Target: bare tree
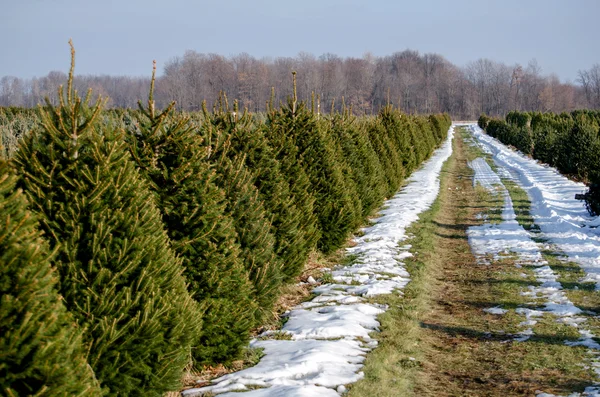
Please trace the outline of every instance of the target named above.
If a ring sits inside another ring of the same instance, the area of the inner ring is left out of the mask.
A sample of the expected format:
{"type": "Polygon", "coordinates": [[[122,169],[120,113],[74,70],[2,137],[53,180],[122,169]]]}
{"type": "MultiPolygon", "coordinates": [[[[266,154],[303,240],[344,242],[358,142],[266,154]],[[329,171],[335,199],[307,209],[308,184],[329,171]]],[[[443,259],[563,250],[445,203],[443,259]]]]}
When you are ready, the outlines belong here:
{"type": "Polygon", "coordinates": [[[590,107],[595,108],[600,108],[600,64],[594,64],[591,69],[578,72],[578,82],[582,85],[584,93],[590,107]]]}
{"type": "MultiPolygon", "coordinates": [[[[264,111],[271,96],[271,87],[275,88],[275,105],[286,101],[292,94],[291,71],[297,71],[297,93],[300,100],[310,101],[313,93],[321,97],[321,111],[328,112],[335,101],[335,110],[341,110],[342,98],[357,114],[374,113],[389,103],[411,113],[449,112],[455,118],[475,118],[482,112],[495,116],[502,116],[512,110],[554,111],[559,112],[584,107],[600,108],[600,64],[593,65],[591,69],[579,71],[577,85],[562,82],[555,76],[544,76],[536,60],[531,60],[525,68],[519,65],[511,66],[487,59],[479,59],[462,68],[451,63],[439,54],[423,54],[409,49],[379,58],[367,53],[363,58],[344,58],[328,53],[317,57],[308,53],[300,53],[295,57],[264,58],[257,59],[245,53],[230,57],[189,51],[166,62],[162,75],[157,79],[155,96],[158,106],[163,107],[175,100],[181,110],[199,110],[204,99],[211,107],[224,91],[230,99],[238,99],[241,105],[255,112],[264,111]]],[[[54,99],[57,88],[66,82],[66,74],[53,71],[44,77],[28,79],[7,76],[0,79],[0,106],[34,106],[46,96],[54,99]]],[[[139,77],[94,75],[90,76],[76,76],[75,85],[81,92],[90,87],[109,98],[109,105],[116,107],[136,107],[137,100],[148,96],[149,77],[139,77]]]]}

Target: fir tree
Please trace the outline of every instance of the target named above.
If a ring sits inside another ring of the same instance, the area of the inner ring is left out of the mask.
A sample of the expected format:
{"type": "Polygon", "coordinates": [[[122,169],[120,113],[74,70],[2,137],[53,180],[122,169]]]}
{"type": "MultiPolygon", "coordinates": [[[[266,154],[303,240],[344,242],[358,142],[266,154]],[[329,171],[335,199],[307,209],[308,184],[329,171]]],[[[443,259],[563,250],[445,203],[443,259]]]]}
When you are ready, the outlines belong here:
{"type": "Polygon", "coordinates": [[[200,329],[200,314],[196,304],[187,293],[180,260],[174,255],[150,190],[135,168],[120,133],[98,126],[97,119],[101,105],[100,98],[93,108],[88,107],[89,94],[83,102],[72,88],[74,62],[74,49],[66,97],[59,89],[59,107],[53,107],[48,99],[46,107],[40,109],[42,126],[25,139],[15,156],[15,162],[23,175],[20,182],[40,220],[40,225],[57,254],[53,261],[60,275],[60,290],[68,309],[85,329],[83,339],[89,350],[88,360],[104,390],[113,395],[161,396],[165,392],[179,388],[183,369],[190,361],[190,347],[200,329]]]}
{"type": "Polygon", "coordinates": [[[230,361],[237,358],[249,339],[249,330],[253,323],[256,305],[251,299],[253,294],[252,287],[240,256],[240,248],[236,241],[237,236],[232,217],[226,211],[225,193],[215,184],[216,173],[207,159],[207,150],[186,118],[173,114],[174,103],[162,112],[155,112],[153,96],[154,70],[147,109],[140,104],[140,115],[136,123],[130,123],[130,133],[126,136],[132,156],[142,172],[151,182],[151,188],[156,194],[158,206],[174,249],[182,258],[189,290],[195,300],[207,307],[204,315],[203,328],[193,352],[194,359],[200,364],[215,364],[230,361]]]}
{"type": "Polygon", "coordinates": [[[362,212],[362,204],[356,183],[353,177],[353,171],[348,158],[342,147],[342,140],[333,131],[334,122],[333,119],[343,117],[343,114],[348,114],[349,110],[346,108],[342,98],[342,116],[334,112],[328,117],[321,120],[317,120],[318,126],[328,143],[327,144],[331,149],[335,165],[340,171],[348,201],[353,218],[354,226],[348,231],[350,231],[363,222],[362,212]]]}
{"type": "Polygon", "coordinates": [[[390,127],[392,112],[390,107],[382,109],[377,117],[377,121],[369,125],[368,131],[370,140],[381,162],[387,182],[387,192],[386,197],[390,197],[395,194],[399,186],[405,175],[405,170],[403,166],[403,159],[402,155],[392,143],[390,135],[390,127]]]}
{"type": "Polygon", "coordinates": [[[416,168],[431,155],[436,146],[435,138],[428,119],[422,116],[415,116],[409,125],[411,136],[411,145],[415,153],[416,161],[416,168]]]}
{"type": "Polygon", "coordinates": [[[299,212],[299,228],[303,234],[303,244],[296,247],[299,251],[301,256],[305,258],[315,249],[321,236],[316,209],[314,191],[311,186],[311,182],[303,166],[296,141],[296,135],[289,132],[295,129],[295,118],[289,114],[290,107],[277,110],[270,109],[265,127],[265,135],[274,157],[278,160],[282,176],[289,186],[291,196],[295,205],[299,212]]]}
{"type": "Polygon", "coordinates": [[[365,122],[360,122],[357,118],[353,117],[348,114],[343,115],[335,115],[331,120],[331,132],[340,143],[344,157],[348,165],[348,174],[351,175],[356,187],[362,206],[362,219],[366,218],[375,209],[379,206],[386,194],[387,188],[385,177],[378,156],[369,141],[366,125],[375,121],[373,118],[365,122]]]}
{"type": "Polygon", "coordinates": [[[15,189],[16,179],[6,162],[0,159],[0,255],[0,352],[0,389],[3,395],[16,396],[97,396],[102,394],[92,371],[86,361],[81,340],[81,330],[66,310],[58,293],[56,276],[50,264],[51,255],[37,228],[37,221],[27,209],[27,201],[20,189],[15,189]]]}
{"type": "Polygon", "coordinates": [[[403,175],[400,181],[397,182],[395,189],[399,187],[401,180],[409,175],[419,164],[414,143],[417,139],[415,135],[416,132],[413,128],[412,118],[407,120],[409,116],[401,114],[400,112],[390,107],[386,107],[381,113],[381,118],[384,124],[392,151],[396,152],[400,158],[403,171],[403,175]]]}

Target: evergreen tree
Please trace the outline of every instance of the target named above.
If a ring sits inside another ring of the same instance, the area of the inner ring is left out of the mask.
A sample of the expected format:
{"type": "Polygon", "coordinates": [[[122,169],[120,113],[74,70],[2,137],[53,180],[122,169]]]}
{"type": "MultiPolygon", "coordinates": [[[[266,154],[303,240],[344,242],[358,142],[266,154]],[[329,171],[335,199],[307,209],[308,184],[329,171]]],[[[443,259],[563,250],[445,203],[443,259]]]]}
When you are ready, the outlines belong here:
{"type": "Polygon", "coordinates": [[[156,194],[157,202],[174,249],[182,258],[189,290],[194,299],[205,306],[203,328],[193,352],[194,359],[200,364],[215,364],[230,361],[237,358],[249,339],[249,330],[253,323],[256,305],[251,299],[253,294],[252,287],[240,256],[240,248],[236,241],[237,237],[232,217],[226,212],[225,194],[215,183],[216,173],[207,159],[207,149],[189,123],[189,119],[173,114],[173,104],[160,113],[155,112],[153,96],[154,70],[148,106],[145,110],[140,103],[139,116],[136,123],[130,123],[130,131],[127,138],[132,156],[143,174],[151,181],[151,188],[156,194]]]}
{"type": "Polygon", "coordinates": [[[88,360],[104,390],[112,395],[142,396],[157,396],[179,388],[183,369],[189,363],[191,346],[200,328],[200,314],[196,305],[187,292],[180,261],[172,251],[153,197],[146,183],[136,170],[120,133],[99,126],[96,121],[101,107],[100,99],[92,109],[88,105],[89,95],[83,102],[72,88],[74,62],[74,49],[66,98],[60,89],[58,107],[53,107],[48,99],[46,107],[40,109],[42,126],[25,139],[15,155],[15,162],[22,174],[20,184],[24,189],[52,248],[57,251],[54,263],[60,275],[60,291],[69,310],[85,330],[83,338],[89,350],[88,360]]]}
{"type": "MultiPolygon", "coordinates": [[[[333,112],[329,117],[318,120],[318,127],[328,142],[328,145],[332,151],[334,162],[340,171],[349,201],[350,209],[353,215],[355,225],[350,231],[362,223],[363,219],[362,214],[362,204],[356,183],[353,177],[353,171],[342,147],[342,142],[332,130],[334,124],[333,119],[343,117],[343,113],[349,115],[349,111],[343,103],[343,108],[342,115],[333,112]]],[[[314,112],[311,112],[314,116],[314,112]]]]}
{"type": "Polygon", "coordinates": [[[318,222],[314,191],[311,186],[311,182],[303,166],[296,141],[296,135],[290,132],[295,130],[295,118],[289,114],[289,107],[278,110],[271,109],[268,114],[267,122],[265,124],[265,136],[274,156],[278,161],[283,179],[287,182],[293,202],[299,212],[299,222],[298,226],[303,235],[303,244],[295,246],[300,256],[305,259],[316,247],[321,235],[318,222]]]}
{"type": "Polygon", "coordinates": [[[417,129],[417,133],[412,138],[412,144],[418,155],[418,166],[420,166],[422,162],[429,158],[437,146],[437,144],[433,127],[428,118],[423,116],[416,116],[414,119],[417,129]]]}
{"type": "Polygon", "coordinates": [[[406,177],[419,165],[420,159],[417,154],[420,143],[418,143],[417,132],[415,129],[414,118],[402,114],[398,111],[390,107],[388,107],[381,112],[381,117],[384,124],[392,151],[396,152],[400,158],[402,166],[403,174],[400,181],[396,183],[395,190],[399,187],[402,180],[406,177]]]}
{"type": "Polygon", "coordinates": [[[237,102],[232,113],[227,110],[221,110],[212,116],[213,122],[229,141],[229,145],[220,145],[227,148],[227,156],[232,160],[240,156],[244,156],[246,168],[252,173],[253,180],[270,218],[272,226],[271,231],[275,238],[275,252],[283,264],[282,271],[286,282],[291,281],[300,274],[307,259],[309,253],[306,249],[306,238],[305,233],[301,226],[302,218],[301,212],[297,207],[289,185],[281,171],[281,166],[265,134],[266,124],[256,122],[245,112],[238,117],[237,102]]]}
{"type": "MultiPolygon", "coordinates": [[[[210,145],[210,161],[214,164],[217,174],[215,180],[218,186],[224,190],[227,200],[226,210],[233,219],[241,250],[240,255],[254,287],[254,299],[258,306],[255,325],[259,324],[272,315],[272,308],[279,294],[279,289],[283,279],[282,264],[275,252],[275,238],[272,232],[270,218],[254,182],[253,174],[246,165],[245,154],[230,155],[231,145],[231,137],[228,131],[223,129],[224,124],[218,119],[222,116],[217,114],[211,115],[205,110],[205,120],[200,132],[202,136],[210,145]]],[[[224,117],[236,117],[230,113],[226,113],[224,117]]]]}
{"type": "Polygon", "coordinates": [[[81,331],[70,314],[66,310],[57,291],[57,279],[50,263],[51,255],[37,228],[37,221],[27,209],[27,202],[21,190],[15,189],[16,179],[6,162],[0,159],[0,254],[0,352],[0,390],[3,395],[16,396],[97,396],[102,394],[92,371],[86,361],[81,340],[81,331]]]}
{"type": "MultiPolygon", "coordinates": [[[[397,145],[393,145],[390,136],[390,126],[394,123],[392,111],[391,107],[386,107],[378,114],[377,121],[369,126],[368,133],[371,141],[383,167],[387,182],[387,192],[386,197],[390,197],[395,194],[401,183],[405,175],[405,171],[403,163],[407,161],[399,150],[397,145]]],[[[403,145],[407,145],[406,140],[403,145]]]]}
{"type": "Polygon", "coordinates": [[[296,160],[300,163],[309,179],[316,200],[314,204],[321,236],[318,242],[318,248],[325,253],[329,253],[340,247],[353,229],[357,226],[359,216],[355,213],[356,203],[352,203],[351,190],[346,186],[340,165],[337,161],[335,147],[331,139],[320,126],[313,114],[306,108],[303,102],[297,103],[295,95],[289,100],[287,105],[280,110],[280,119],[285,129],[280,129],[275,133],[285,133],[297,148],[296,160]]]}
{"type": "Polygon", "coordinates": [[[384,173],[376,153],[369,141],[366,129],[366,125],[377,121],[372,118],[367,121],[361,123],[358,119],[347,114],[342,115],[334,115],[331,120],[331,133],[341,145],[343,155],[348,165],[348,173],[352,178],[355,184],[360,201],[362,205],[362,219],[366,218],[375,209],[380,206],[381,202],[386,195],[387,189],[384,173]]]}

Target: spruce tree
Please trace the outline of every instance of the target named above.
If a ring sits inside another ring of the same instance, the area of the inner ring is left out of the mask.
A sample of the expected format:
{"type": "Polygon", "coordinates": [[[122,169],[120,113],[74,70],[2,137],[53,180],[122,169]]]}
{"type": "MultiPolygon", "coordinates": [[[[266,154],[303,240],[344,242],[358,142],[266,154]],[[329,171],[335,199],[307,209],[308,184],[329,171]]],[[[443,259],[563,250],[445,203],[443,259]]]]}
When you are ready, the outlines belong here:
{"type": "Polygon", "coordinates": [[[340,247],[353,229],[358,225],[357,216],[355,212],[356,204],[352,200],[348,186],[346,186],[340,165],[337,161],[335,147],[331,139],[320,126],[313,114],[305,106],[303,102],[298,103],[296,97],[294,88],[294,96],[289,99],[287,106],[281,108],[279,117],[283,118],[285,130],[277,132],[287,134],[298,149],[296,160],[300,163],[309,179],[315,198],[315,211],[317,215],[321,236],[318,242],[318,248],[325,253],[329,253],[340,247]]]}
{"type": "Polygon", "coordinates": [[[279,110],[270,109],[264,128],[266,137],[274,157],[278,160],[282,177],[287,183],[294,203],[299,212],[299,228],[303,234],[303,244],[297,247],[302,257],[306,258],[316,247],[321,235],[318,223],[314,191],[311,186],[310,180],[303,166],[296,143],[296,135],[289,132],[295,129],[295,118],[288,113],[289,109],[283,108],[279,110]]]}
{"type": "Polygon", "coordinates": [[[82,331],[73,318],[66,310],[58,293],[56,275],[50,264],[51,254],[39,231],[36,218],[27,210],[27,202],[21,190],[15,188],[17,178],[4,160],[0,159],[0,254],[0,352],[0,390],[3,395],[16,396],[97,396],[102,394],[94,375],[86,360],[81,339],[82,331]]]}
{"type": "MultiPolygon", "coordinates": [[[[282,264],[275,252],[275,238],[272,232],[270,218],[254,182],[254,176],[247,166],[244,154],[230,156],[231,144],[231,138],[229,132],[223,128],[224,124],[219,120],[220,116],[209,114],[204,106],[204,123],[200,130],[201,135],[210,145],[209,159],[214,165],[217,174],[215,180],[218,186],[224,190],[227,200],[226,212],[233,218],[241,250],[240,255],[254,287],[254,293],[253,298],[258,306],[254,326],[258,325],[272,315],[272,308],[279,295],[279,289],[283,281],[282,264]]],[[[232,113],[227,113],[225,117],[236,117],[232,113]]]]}
{"type": "Polygon", "coordinates": [[[386,197],[390,197],[395,194],[401,183],[405,175],[405,170],[402,162],[407,160],[392,142],[390,131],[391,131],[390,125],[393,123],[392,116],[393,111],[389,106],[380,111],[377,117],[377,122],[370,125],[368,131],[370,140],[381,162],[387,182],[387,192],[386,197]]]}
{"type": "Polygon", "coordinates": [[[194,299],[206,307],[202,329],[198,342],[193,349],[193,357],[199,364],[214,364],[228,362],[239,357],[242,348],[247,344],[257,305],[252,301],[253,289],[242,261],[233,219],[226,211],[227,204],[224,192],[215,183],[216,173],[207,159],[208,151],[186,117],[175,115],[172,104],[162,112],[156,112],[153,98],[154,70],[147,109],[140,104],[139,116],[135,123],[131,123],[127,139],[132,156],[142,173],[148,178],[174,249],[182,258],[189,290],[194,299]]]}
{"type": "MultiPolygon", "coordinates": [[[[412,116],[408,121],[409,116],[401,114],[398,110],[396,110],[391,107],[386,107],[381,113],[381,117],[384,124],[392,151],[396,152],[400,158],[403,171],[402,179],[408,176],[418,166],[418,160],[414,144],[416,139],[412,116]]],[[[397,183],[396,189],[399,187],[400,183],[397,183]]]]}
{"type": "Polygon", "coordinates": [[[415,116],[409,126],[411,133],[411,145],[415,153],[416,159],[416,168],[418,168],[432,153],[436,146],[435,138],[428,119],[422,116],[415,116]]]}
{"type": "Polygon", "coordinates": [[[283,264],[282,270],[285,282],[291,281],[300,274],[307,259],[309,251],[306,247],[306,240],[305,231],[301,228],[302,218],[302,213],[297,207],[289,185],[282,173],[280,164],[265,134],[266,125],[256,121],[245,111],[240,117],[236,102],[232,113],[227,109],[216,112],[212,117],[213,122],[230,142],[227,146],[227,156],[232,160],[239,156],[244,156],[246,167],[252,174],[255,185],[263,202],[272,224],[271,231],[275,238],[275,252],[283,264]]]}
{"type": "Polygon", "coordinates": [[[88,360],[104,391],[112,395],[160,396],[169,391],[179,389],[183,369],[190,361],[190,348],[201,327],[198,307],[187,292],[180,261],[172,251],[152,194],[132,162],[121,133],[99,125],[97,119],[101,106],[100,98],[94,107],[88,107],[90,94],[83,102],[72,88],[74,61],[73,50],[66,99],[61,86],[59,93],[59,106],[53,107],[48,99],[45,107],[40,109],[41,127],[24,140],[15,156],[15,162],[22,175],[20,182],[40,220],[40,225],[57,254],[53,262],[60,276],[60,291],[67,307],[84,330],[83,339],[89,351],[88,360]]]}
{"type": "MultiPolygon", "coordinates": [[[[343,114],[349,115],[349,110],[343,102],[342,109],[342,115],[333,112],[329,117],[321,119],[317,119],[318,127],[328,142],[328,146],[331,147],[334,163],[339,168],[351,211],[353,215],[354,228],[353,226],[350,231],[362,223],[363,219],[362,214],[362,204],[356,183],[353,177],[353,171],[351,166],[342,146],[342,141],[333,131],[334,125],[333,118],[342,117],[343,114]]],[[[314,116],[314,112],[311,112],[314,116]]]]}
{"type": "Polygon", "coordinates": [[[331,120],[331,132],[340,143],[344,157],[348,165],[348,173],[351,175],[356,187],[362,206],[362,218],[367,217],[374,210],[379,207],[386,194],[387,189],[385,177],[379,160],[375,151],[369,141],[368,134],[366,128],[367,124],[375,121],[375,118],[371,118],[362,122],[358,119],[347,114],[333,116],[331,120]]]}

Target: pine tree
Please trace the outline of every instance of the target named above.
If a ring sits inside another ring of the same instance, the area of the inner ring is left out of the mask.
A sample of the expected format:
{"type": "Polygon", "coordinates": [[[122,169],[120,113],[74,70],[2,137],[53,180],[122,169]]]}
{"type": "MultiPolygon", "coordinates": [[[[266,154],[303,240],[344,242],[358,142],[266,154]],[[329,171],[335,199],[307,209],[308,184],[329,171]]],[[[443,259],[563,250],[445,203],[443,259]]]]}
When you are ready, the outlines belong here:
{"type": "Polygon", "coordinates": [[[275,252],[275,238],[272,232],[270,218],[254,182],[254,176],[247,166],[244,154],[230,156],[231,144],[231,139],[229,131],[223,129],[225,124],[220,121],[220,117],[236,117],[230,113],[210,115],[204,107],[205,119],[200,131],[201,135],[210,145],[210,161],[214,164],[217,174],[215,180],[218,186],[224,190],[227,200],[226,212],[233,218],[241,250],[240,255],[254,287],[254,299],[258,306],[257,314],[254,325],[257,326],[272,315],[272,308],[279,294],[279,288],[283,281],[282,264],[275,252]]]}
{"type": "Polygon", "coordinates": [[[0,159],[0,262],[0,352],[0,389],[3,395],[14,396],[97,396],[102,394],[94,375],[86,360],[81,339],[82,332],[64,306],[57,290],[57,279],[50,263],[51,254],[37,227],[37,221],[27,209],[27,202],[21,190],[15,189],[16,179],[6,162],[0,159]]]}
{"type": "MultiPolygon", "coordinates": [[[[391,150],[397,153],[401,161],[401,166],[403,170],[403,175],[400,181],[409,175],[419,164],[416,151],[414,144],[417,139],[412,117],[408,120],[409,116],[401,114],[400,112],[390,107],[386,107],[380,114],[389,138],[389,143],[391,146],[391,150]]],[[[397,183],[395,188],[398,189],[400,183],[397,183]]]]}
{"type": "Polygon", "coordinates": [[[318,248],[325,253],[329,253],[340,247],[353,229],[358,225],[358,217],[355,212],[356,204],[352,202],[349,188],[345,184],[340,165],[337,161],[335,147],[331,139],[320,126],[313,114],[305,106],[303,102],[298,103],[294,89],[294,96],[288,100],[288,105],[281,108],[279,121],[284,128],[274,132],[278,134],[286,134],[298,150],[295,158],[301,165],[309,179],[315,198],[315,211],[317,215],[321,236],[318,242],[318,248]]]}
{"type": "Polygon", "coordinates": [[[331,147],[334,163],[339,170],[343,180],[344,188],[348,197],[348,201],[353,218],[354,225],[350,231],[359,225],[363,222],[362,211],[362,204],[356,183],[353,177],[353,171],[348,159],[342,147],[342,140],[332,131],[334,126],[334,119],[343,117],[343,114],[349,115],[349,111],[343,102],[342,111],[342,115],[333,112],[329,117],[318,120],[318,127],[328,142],[328,146],[331,147]]]}
{"type": "Polygon", "coordinates": [[[200,364],[214,364],[228,362],[239,357],[242,348],[247,344],[257,305],[251,299],[253,294],[252,287],[242,261],[233,219],[226,211],[225,193],[215,184],[216,173],[207,159],[207,149],[185,117],[174,115],[173,104],[160,113],[155,112],[153,96],[154,70],[148,106],[144,108],[140,102],[140,111],[136,123],[130,123],[130,133],[126,136],[132,156],[143,174],[151,181],[151,189],[155,192],[159,209],[174,249],[182,258],[189,290],[194,299],[205,306],[203,328],[193,352],[194,359],[200,364]]]}
{"type": "Polygon", "coordinates": [[[420,166],[422,162],[429,158],[436,146],[435,138],[428,119],[422,116],[415,116],[412,121],[412,123],[408,123],[407,127],[411,133],[411,145],[415,153],[416,161],[416,169],[420,166]]]}
{"type": "Polygon", "coordinates": [[[74,49],[66,97],[59,89],[60,106],[53,107],[48,99],[46,107],[39,109],[42,123],[39,129],[25,138],[15,156],[15,162],[23,176],[19,182],[27,194],[33,210],[39,215],[41,229],[45,232],[51,248],[57,251],[54,263],[60,276],[60,291],[67,307],[84,330],[83,339],[89,350],[88,360],[104,390],[110,394],[156,396],[179,388],[183,369],[190,361],[190,348],[201,326],[198,308],[187,292],[180,259],[173,254],[152,194],[132,162],[121,134],[99,125],[96,121],[101,108],[100,98],[93,108],[88,107],[90,94],[83,102],[72,88],[74,62],[74,49]]]}
{"type": "Polygon", "coordinates": [[[366,218],[374,210],[379,207],[387,192],[387,185],[381,164],[377,155],[371,144],[370,144],[366,127],[368,123],[375,122],[375,119],[366,120],[362,122],[348,114],[333,116],[331,120],[331,132],[340,144],[342,149],[343,155],[348,165],[348,174],[352,176],[354,182],[362,205],[362,219],[366,218]]]}
{"type": "Polygon", "coordinates": [[[291,281],[300,274],[307,259],[309,251],[306,247],[306,238],[305,233],[301,226],[302,218],[301,212],[297,207],[289,185],[281,171],[281,166],[265,135],[266,125],[255,121],[245,111],[240,117],[236,102],[232,114],[229,110],[218,112],[212,116],[213,123],[217,124],[219,129],[229,140],[227,156],[232,160],[240,156],[244,156],[246,168],[252,173],[254,184],[258,190],[260,198],[263,202],[272,224],[271,231],[275,238],[274,248],[283,265],[282,270],[284,278],[284,282],[291,281]]]}
{"type": "Polygon", "coordinates": [[[296,141],[295,134],[289,133],[295,129],[295,118],[288,113],[290,109],[283,108],[277,111],[270,109],[264,128],[265,136],[274,156],[278,161],[283,179],[287,182],[293,202],[299,212],[299,228],[303,234],[303,244],[295,246],[302,258],[306,258],[316,247],[321,235],[318,223],[318,217],[316,212],[314,191],[311,186],[310,180],[303,166],[296,141]]]}
{"type": "Polygon", "coordinates": [[[396,145],[392,143],[390,131],[391,131],[392,115],[393,110],[389,107],[381,110],[377,117],[377,122],[370,125],[368,131],[370,140],[381,162],[387,182],[387,192],[386,197],[390,197],[395,194],[401,183],[405,175],[405,171],[402,160],[406,160],[399,151],[396,145]]]}

